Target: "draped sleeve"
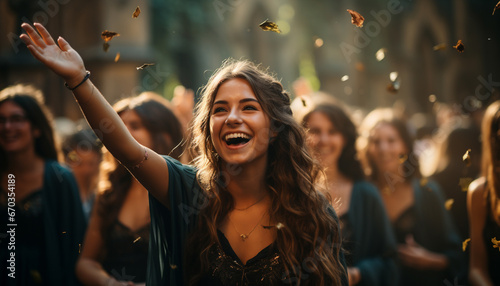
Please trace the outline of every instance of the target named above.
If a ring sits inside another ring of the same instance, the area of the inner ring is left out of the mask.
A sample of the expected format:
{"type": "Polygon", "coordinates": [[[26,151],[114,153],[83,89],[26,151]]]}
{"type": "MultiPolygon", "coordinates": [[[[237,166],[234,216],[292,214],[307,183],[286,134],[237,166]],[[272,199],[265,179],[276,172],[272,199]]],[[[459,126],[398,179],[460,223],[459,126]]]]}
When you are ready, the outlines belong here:
{"type": "Polygon", "coordinates": [[[167,156],[163,156],[168,166],[169,185],[164,187],[166,192],[168,189],[168,207],[162,204],[151,195],[149,195],[151,222],[147,277],[146,279],[147,285],[183,285],[183,268],[182,262],[184,255],[185,245],[188,235],[195,227],[198,215],[200,211],[208,202],[207,198],[197,182],[196,175],[197,171],[194,167],[182,164],[176,160],[167,156]]]}

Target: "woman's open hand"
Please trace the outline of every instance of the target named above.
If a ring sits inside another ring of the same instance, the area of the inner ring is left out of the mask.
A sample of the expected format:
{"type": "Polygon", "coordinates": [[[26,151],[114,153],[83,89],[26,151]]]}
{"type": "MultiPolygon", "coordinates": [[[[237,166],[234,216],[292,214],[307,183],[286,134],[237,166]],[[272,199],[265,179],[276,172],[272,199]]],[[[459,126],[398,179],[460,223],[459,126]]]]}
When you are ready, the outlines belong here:
{"type": "Polygon", "coordinates": [[[34,26],[36,30],[30,25],[24,22],[21,26],[28,34],[22,34],[20,37],[27,46],[32,55],[41,62],[51,69],[65,80],[70,87],[76,86],[84,78],[86,71],[83,61],[79,54],[73,49],[71,47],[68,42],[61,37],[58,38],[57,42],[59,47],[55,42],[44,26],[39,23],[35,23],[34,26]]]}

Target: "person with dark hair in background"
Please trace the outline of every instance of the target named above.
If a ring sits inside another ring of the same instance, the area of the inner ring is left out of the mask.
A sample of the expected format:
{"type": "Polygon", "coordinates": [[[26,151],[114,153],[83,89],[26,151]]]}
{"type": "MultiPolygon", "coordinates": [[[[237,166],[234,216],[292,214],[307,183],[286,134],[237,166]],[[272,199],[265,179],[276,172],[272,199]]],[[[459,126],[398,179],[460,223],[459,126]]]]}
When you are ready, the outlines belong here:
{"type": "Polygon", "coordinates": [[[419,170],[419,163],[413,150],[413,141],[405,123],[394,116],[392,109],[385,108],[375,110],[368,114],[363,121],[360,130],[362,137],[360,141],[361,158],[371,180],[378,186],[398,243],[398,255],[400,267],[400,285],[443,285],[444,280],[453,281],[457,279],[462,279],[465,272],[464,258],[462,254],[460,241],[452,222],[444,206],[444,202],[440,189],[436,183],[421,178],[419,170]]]}
{"type": "Polygon", "coordinates": [[[57,285],[79,285],[74,272],[74,267],[79,254],[79,248],[82,242],[86,224],[82,210],[77,184],[72,173],[57,162],[58,156],[52,125],[52,117],[44,104],[41,92],[29,86],[17,85],[3,89],[0,93],[0,219],[0,233],[5,234],[12,230],[7,224],[15,224],[15,232],[0,240],[0,285],[57,285]],[[13,253],[15,260],[13,270],[8,268],[13,265],[8,261],[13,253]],[[8,243],[12,241],[14,236],[15,248],[8,247],[8,243]],[[15,271],[15,278],[7,275],[15,271]],[[12,187],[7,183],[15,181],[12,187]]]}
{"type": "Polygon", "coordinates": [[[468,206],[470,226],[470,255],[469,278],[472,285],[477,286],[487,286],[500,285],[500,243],[500,101],[494,101],[486,110],[482,124],[482,142],[483,146],[482,169],[482,177],[472,182],[469,188],[467,206],[468,206]]]}
{"type": "Polygon", "coordinates": [[[63,143],[63,151],[66,165],[72,170],[78,184],[82,206],[85,217],[88,222],[92,208],[94,203],[97,190],[97,186],[99,175],[100,166],[102,159],[102,154],[101,145],[93,131],[89,129],[83,129],[69,136],[63,143]]]}
{"type": "MultiPolygon", "coordinates": [[[[85,240],[82,253],[77,264],[77,274],[81,282],[87,285],[139,285],[127,280],[132,280],[136,283],[144,283],[146,279],[147,258],[150,232],[150,221],[148,192],[127,170],[107,152],[102,167],[102,173],[96,206],[96,210],[93,212],[85,240]]],[[[171,109],[167,107],[167,100],[153,93],[149,92],[135,97],[123,99],[115,104],[114,108],[134,138],[141,144],[161,154],[169,154],[174,158],[179,159],[182,152],[180,148],[176,148],[182,140],[183,133],[181,125],[171,109]]]]}
{"type": "Polygon", "coordinates": [[[91,126],[98,130],[103,119],[112,127],[103,132],[103,144],[144,186],[150,192],[151,232],[147,284],[152,285],[279,285],[289,283],[304,285],[347,285],[345,262],[341,248],[340,231],[336,214],[324,196],[315,190],[315,182],[319,169],[307,152],[303,128],[294,120],[290,107],[290,99],[280,82],[249,61],[228,61],[210,78],[203,91],[193,123],[193,147],[201,152],[195,162],[195,167],[184,165],[169,156],[162,156],[136,141],[102,95],[90,82],[81,57],[64,39],[58,38],[59,48],[42,24],[35,24],[37,32],[29,24],[22,24],[28,35],[21,35],[32,55],[66,80],[91,126]]]}
{"type": "Polygon", "coordinates": [[[307,141],[312,153],[322,166],[326,176],[326,191],[331,198],[341,223],[342,239],[343,247],[346,251],[346,257],[350,285],[396,285],[397,279],[397,268],[395,263],[396,249],[396,242],[393,236],[392,229],[379,194],[375,186],[364,180],[364,174],[358,159],[355,145],[357,137],[356,127],[341,107],[331,104],[322,104],[315,107],[305,115],[301,122],[307,132],[307,141]]]}
{"type": "Polygon", "coordinates": [[[481,143],[480,142],[480,131],[471,126],[466,128],[454,128],[447,133],[443,143],[439,150],[440,151],[437,157],[439,164],[437,170],[432,176],[442,189],[445,200],[453,199],[453,203],[452,207],[449,211],[457,230],[461,240],[462,241],[470,237],[466,203],[467,199],[467,190],[468,184],[480,174],[481,143]],[[463,155],[470,149],[470,165],[463,161],[463,155]]]}

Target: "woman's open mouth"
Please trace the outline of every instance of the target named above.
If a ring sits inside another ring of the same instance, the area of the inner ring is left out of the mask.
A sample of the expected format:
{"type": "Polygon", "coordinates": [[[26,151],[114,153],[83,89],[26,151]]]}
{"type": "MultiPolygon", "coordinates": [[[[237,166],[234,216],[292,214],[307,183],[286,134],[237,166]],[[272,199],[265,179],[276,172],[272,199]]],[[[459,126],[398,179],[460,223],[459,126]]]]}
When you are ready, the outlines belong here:
{"type": "Polygon", "coordinates": [[[229,148],[234,149],[242,147],[248,143],[252,138],[252,137],[246,134],[242,133],[229,133],[224,136],[224,141],[229,148]]]}

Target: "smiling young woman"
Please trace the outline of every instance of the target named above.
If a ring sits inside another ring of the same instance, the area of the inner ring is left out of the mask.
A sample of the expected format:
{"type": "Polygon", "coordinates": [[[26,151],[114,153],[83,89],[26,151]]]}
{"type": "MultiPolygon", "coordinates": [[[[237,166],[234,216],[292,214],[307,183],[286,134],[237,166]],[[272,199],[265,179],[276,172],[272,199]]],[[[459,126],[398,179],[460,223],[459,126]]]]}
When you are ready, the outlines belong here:
{"type": "Polygon", "coordinates": [[[444,206],[444,201],[439,187],[435,182],[420,178],[419,163],[413,151],[413,140],[405,122],[395,116],[393,110],[386,108],[380,108],[369,113],[362,122],[360,129],[362,136],[359,141],[362,161],[370,179],[378,186],[398,244],[398,262],[401,273],[398,285],[442,285],[444,280],[463,279],[465,269],[464,258],[460,249],[460,241],[450,217],[444,206]]]}
{"type": "Polygon", "coordinates": [[[51,115],[44,103],[42,93],[30,86],[16,85],[0,90],[0,221],[0,233],[7,233],[7,219],[15,226],[14,245],[6,245],[13,240],[0,239],[0,285],[79,285],[74,272],[74,268],[86,226],[76,181],[72,173],[57,162],[58,153],[55,141],[51,115]],[[6,260],[11,258],[11,253],[15,254],[15,279],[11,279],[7,274],[7,267],[12,265],[6,260]],[[14,189],[7,191],[7,181],[12,178],[16,179],[14,189]],[[8,213],[15,214],[12,218],[8,213]]]}
{"type": "Polygon", "coordinates": [[[338,219],[325,197],[316,192],[314,183],[318,169],[307,152],[302,128],[294,121],[290,107],[290,98],[278,81],[252,63],[245,61],[228,61],[211,77],[204,89],[193,123],[193,148],[200,152],[194,167],[181,164],[170,156],[162,156],[140,144],[132,137],[119,117],[87,78],[83,61],[64,39],[58,38],[60,49],[42,25],[34,24],[40,35],[29,24],[22,24],[28,34],[21,37],[35,57],[65,79],[70,87],[79,86],[73,92],[90,125],[97,130],[102,129],[103,119],[113,127],[102,130],[102,143],[134,176],[150,192],[151,230],[147,285],[236,285],[278,285],[288,283],[300,285],[347,285],[345,262],[341,251],[338,219]]]}

